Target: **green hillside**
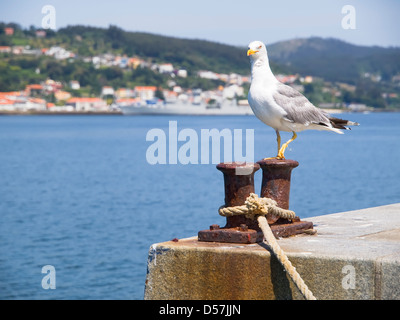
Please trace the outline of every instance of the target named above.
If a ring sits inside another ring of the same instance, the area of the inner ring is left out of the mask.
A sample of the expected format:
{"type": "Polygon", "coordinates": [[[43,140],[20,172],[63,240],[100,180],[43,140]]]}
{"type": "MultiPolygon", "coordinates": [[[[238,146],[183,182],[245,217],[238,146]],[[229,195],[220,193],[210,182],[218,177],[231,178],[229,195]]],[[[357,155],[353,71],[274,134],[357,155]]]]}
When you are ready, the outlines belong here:
{"type": "Polygon", "coordinates": [[[107,29],[79,26],[72,26],[58,30],[58,34],[64,38],[70,48],[77,50],[78,54],[85,55],[91,55],[109,51],[122,53],[132,56],[148,57],[160,62],[169,62],[178,65],[183,68],[196,71],[201,69],[227,73],[231,72],[244,73],[250,72],[245,50],[227,45],[201,40],[196,40],[182,39],[146,33],[132,32],[125,31],[115,26],[111,26],[107,29]]]}
{"type": "MultiPolygon", "coordinates": [[[[146,33],[125,31],[118,27],[100,28],[79,25],[62,28],[55,32],[47,29],[47,37],[38,39],[34,35],[34,27],[23,31],[17,24],[12,24],[17,30],[13,38],[5,36],[2,31],[7,24],[0,23],[0,45],[29,45],[33,47],[49,47],[55,45],[60,45],[82,56],[89,56],[109,52],[150,58],[157,62],[169,62],[192,71],[203,70],[210,70],[222,73],[232,73],[249,74],[249,65],[245,47],[237,47],[209,41],[192,39],[183,39],[146,33]]],[[[281,72],[307,74],[318,76],[330,81],[342,81],[354,84],[363,73],[378,73],[382,76],[382,80],[390,80],[392,76],[400,73],[400,48],[389,48],[358,46],[335,39],[330,38],[326,39],[314,37],[315,38],[289,40],[267,45],[271,63],[275,72],[281,72]]]]}
{"type": "MultiPolygon", "coordinates": [[[[62,28],[57,31],[46,30],[46,37],[37,37],[35,28],[23,29],[16,24],[8,24],[0,23],[0,46],[27,46],[40,49],[59,46],[76,54],[74,59],[57,60],[46,55],[19,55],[0,53],[0,91],[22,90],[27,84],[37,82],[50,78],[66,83],[71,80],[78,80],[83,88],[83,92],[74,92],[74,95],[85,94],[98,95],[102,86],[109,85],[116,87],[131,87],[137,85],[152,85],[166,87],[170,77],[147,68],[123,69],[116,66],[95,68],[89,57],[109,53],[131,57],[136,56],[152,63],[172,63],[175,68],[187,69],[188,78],[175,78],[176,83],[185,88],[213,89],[225,83],[219,81],[197,78],[197,70],[208,70],[219,73],[235,73],[247,75],[251,72],[246,53],[247,47],[237,47],[204,40],[176,38],[146,33],[125,31],[118,27],[99,28],[79,25],[62,28]],[[15,30],[12,36],[3,34],[6,26],[12,26],[15,30]]],[[[276,73],[310,75],[332,83],[346,83],[354,86],[356,90],[344,92],[343,101],[368,103],[374,106],[385,107],[399,102],[397,97],[386,103],[382,98],[382,94],[386,92],[400,95],[398,81],[394,81],[392,77],[400,75],[400,48],[367,47],[350,44],[337,39],[314,38],[296,39],[267,45],[272,69],[276,73]]],[[[323,84],[311,84],[305,88],[308,92],[314,92],[320,99],[314,99],[315,104],[323,101],[322,92],[323,84]]]]}
{"type": "Polygon", "coordinates": [[[337,39],[328,38],[328,39],[314,37],[306,39],[297,39],[276,43],[268,46],[270,59],[280,64],[286,65],[293,73],[308,74],[320,77],[330,81],[337,81],[355,84],[363,74],[368,73],[380,75],[383,81],[390,81],[392,77],[400,73],[400,48],[384,48],[375,46],[371,47],[353,45],[337,39]]]}

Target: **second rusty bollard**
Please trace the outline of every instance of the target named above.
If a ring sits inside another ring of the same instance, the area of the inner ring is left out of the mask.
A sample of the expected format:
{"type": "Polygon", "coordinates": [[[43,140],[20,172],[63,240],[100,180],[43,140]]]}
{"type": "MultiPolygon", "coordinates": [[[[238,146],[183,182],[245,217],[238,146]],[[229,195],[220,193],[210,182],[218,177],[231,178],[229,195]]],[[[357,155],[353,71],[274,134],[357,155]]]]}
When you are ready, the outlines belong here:
{"type": "MultiPolygon", "coordinates": [[[[285,209],[289,209],[289,202],[291,178],[292,170],[299,165],[298,161],[285,159],[281,160],[273,159],[265,159],[257,162],[260,166],[263,173],[260,197],[271,198],[277,202],[278,207],[285,209]]],[[[266,217],[272,231],[276,237],[285,237],[302,233],[306,230],[310,230],[313,229],[313,222],[301,221],[299,217],[295,217],[292,221],[268,214],[266,217]]]]}
{"type": "MultiPolygon", "coordinates": [[[[263,172],[261,190],[260,196],[273,199],[277,202],[278,207],[285,209],[289,209],[289,200],[290,192],[291,174],[292,170],[300,164],[294,160],[265,159],[257,162],[260,166],[263,172]]],[[[267,219],[269,224],[276,222],[279,218],[275,216],[267,215],[267,219]]]]}

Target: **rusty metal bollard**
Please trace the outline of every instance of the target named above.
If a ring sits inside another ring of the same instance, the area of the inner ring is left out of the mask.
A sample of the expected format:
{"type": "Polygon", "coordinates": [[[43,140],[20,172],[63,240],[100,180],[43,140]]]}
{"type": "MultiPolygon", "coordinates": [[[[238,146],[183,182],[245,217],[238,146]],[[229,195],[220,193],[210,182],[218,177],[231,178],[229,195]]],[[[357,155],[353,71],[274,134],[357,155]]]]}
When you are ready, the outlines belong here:
{"type": "MultiPolygon", "coordinates": [[[[292,170],[300,164],[296,161],[292,160],[285,160],[267,159],[256,162],[261,166],[263,176],[262,179],[261,192],[260,196],[270,198],[276,201],[279,207],[285,209],[289,209],[289,200],[290,190],[291,174],[292,170]]],[[[267,215],[267,219],[269,224],[271,224],[277,221],[279,217],[267,215]]]]}
{"type": "MultiPolygon", "coordinates": [[[[284,160],[270,159],[265,159],[257,162],[260,166],[263,173],[260,197],[271,198],[277,202],[278,207],[285,209],[289,209],[289,201],[291,177],[292,170],[299,165],[298,161],[285,159],[284,160]]],[[[313,228],[312,222],[300,221],[300,218],[298,217],[291,221],[271,215],[267,215],[266,217],[273,233],[278,237],[285,237],[301,233],[305,230],[309,230],[313,228]]]]}
{"type": "MultiPolygon", "coordinates": [[[[298,162],[293,160],[281,160],[270,159],[258,161],[256,164],[250,163],[246,164],[240,163],[221,163],[216,167],[224,174],[225,198],[225,206],[230,207],[243,205],[246,199],[251,193],[255,193],[254,182],[254,173],[261,168],[263,172],[261,191],[261,197],[271,198],[277,202],[278,206],[284,209],[289,209],[290,182],[292,169],[298,166],[298,162]]],[[[215,224],[211,225],[209,230],[203,230],[198,232],[198,241],[244,243],[263,242],[263,234],[258,225],[256,220],[249,219],[242,215],[237,216],[227,217],[227,221],[226,226],[222,228],[215,224]]],[[[266,217],[272,231],[276,237],[285,237],[301,233],[305,230],[309,230],[313,228],[312,222],[300,221],[299,216],[291,221],[271,215],[267,215],[266,217]]]]}
{"type": "MultiPolygon", "coordinates": [[[[225,206],[230,207],[244,205],[246,199],[251,193],[255,193],[254,184],[254,173],[261,168],[257,163],[243,163],[231,162],[229,163],[221,163],[217,165],[217,169],[221,171],[224,177],[225,199],[225,206]]],[[[257,222],[244,216],[233,216],[227,218],[226,226],[222,228],[215,224],[210,226],[210,230],[205,230],[199,231],[198,236],[199,241],[231,242],[238,243],[253,243],[260,240],[259,237],[259,230],[257,222]]]]}
{"type": "MultiPolygon", "coordinates": [[[[250,193],[255,193],[254,180],[254,173],[260,169],[260,165],[251,163],[246,165],[238,163],[221,163],[217,165],[217,169],[221,171],[224,175],[225,197],[225,206],[227,207],[240,206],[244,204],[250,193]],[[245,169],[245,174],[238,175],[239,169],[245,169]]],[[[231,228],[238,227],[242,224],[246,224],[250,228],[257,227],[257,222],[247,218],[244,216],[233,216],[231,217],[227,217],[227,223],[225,228],[231,228]]]]}

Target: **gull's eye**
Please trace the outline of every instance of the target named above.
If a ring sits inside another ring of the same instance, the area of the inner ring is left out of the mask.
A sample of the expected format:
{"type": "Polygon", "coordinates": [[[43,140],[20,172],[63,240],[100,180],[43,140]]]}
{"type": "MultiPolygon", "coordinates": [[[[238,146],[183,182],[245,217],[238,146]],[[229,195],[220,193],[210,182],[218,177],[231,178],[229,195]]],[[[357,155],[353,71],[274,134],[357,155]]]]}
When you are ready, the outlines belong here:
{"type": "Polygon", "coordinates": [[[262,47],[262,45],[261,45],[257,47],[257,49],[261,49],[262,47]]]}

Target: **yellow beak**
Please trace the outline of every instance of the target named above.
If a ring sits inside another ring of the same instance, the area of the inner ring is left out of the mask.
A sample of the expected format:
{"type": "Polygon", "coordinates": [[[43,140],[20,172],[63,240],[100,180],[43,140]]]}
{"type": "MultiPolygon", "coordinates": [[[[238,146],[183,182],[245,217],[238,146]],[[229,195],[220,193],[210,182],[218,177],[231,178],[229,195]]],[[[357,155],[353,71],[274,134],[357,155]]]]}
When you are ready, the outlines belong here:
{"type": "Polygon", "coordinates": [[[247,52],[247,56],[249,56],[258,52],[258,51],[253,50],[249,49],[247,52]]]}

